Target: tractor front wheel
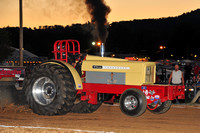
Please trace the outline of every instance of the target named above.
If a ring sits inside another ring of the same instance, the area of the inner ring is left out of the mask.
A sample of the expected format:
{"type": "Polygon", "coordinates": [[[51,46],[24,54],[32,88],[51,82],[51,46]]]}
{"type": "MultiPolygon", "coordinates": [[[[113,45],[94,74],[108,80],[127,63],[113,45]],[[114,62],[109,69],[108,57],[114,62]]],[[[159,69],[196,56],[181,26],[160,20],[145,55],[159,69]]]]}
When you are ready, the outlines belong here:
{"type": "Polygon", "coordinates": [[[147,105],[147,101],[145,96],[143,92],[138,89],[129,89],[124,92],[123,93],[120,98],[120,108],[123,113],[129,116],[136,117],[137,117],[143,114],[146,110],[147,105]]]}

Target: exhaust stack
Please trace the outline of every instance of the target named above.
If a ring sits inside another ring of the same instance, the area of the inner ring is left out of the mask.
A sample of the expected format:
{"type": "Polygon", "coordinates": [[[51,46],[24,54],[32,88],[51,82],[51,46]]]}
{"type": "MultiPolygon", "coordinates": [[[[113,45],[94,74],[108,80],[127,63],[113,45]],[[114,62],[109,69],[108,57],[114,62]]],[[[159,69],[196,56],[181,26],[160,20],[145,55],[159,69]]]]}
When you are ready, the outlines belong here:
{"type": "Polygon", "coordinates": [[[105,56],[105,48],[104,43],[101,43],[100,50],[100,56],[103,57],[105,56]]]}

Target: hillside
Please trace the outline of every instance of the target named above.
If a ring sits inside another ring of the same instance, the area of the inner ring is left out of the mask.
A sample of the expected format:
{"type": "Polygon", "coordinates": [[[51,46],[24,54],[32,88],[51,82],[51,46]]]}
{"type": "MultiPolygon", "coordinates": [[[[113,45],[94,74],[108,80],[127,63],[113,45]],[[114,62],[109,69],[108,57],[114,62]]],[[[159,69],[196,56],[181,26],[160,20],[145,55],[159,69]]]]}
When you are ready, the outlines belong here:
{"type": "MultiPolygon", "coordinates": [[[[178,59],[183,57],[192,59],[194,54],[200,56],[200,47],[198,47],[200,44],[200,9],[199,9],[174,17],[163,18],[155,19],[147,19],[127,21],[115,22],[111,23],[108,27],[109,35],[106,44],[106,50],[111,51],[115,53],[135,53],[141,56],[147,55],[151,57],[153,60],[157,59],[162,58],[162,53],[159,49],[159,46],[162,45],[166,46],[165,53],[165,58],[172,58],[170,54],[174,55],[173,58],[178,59]]],[[[91,33],[94,27],[92,24],[88,23],[86,24],[74,24],[71,26],[61,26],[57,25],[53,26],[41,26],[38,29],[24,28],[24,48],[28,50],[37,55],[42,56],[52,57],[52,47],[54,42],[59,39],[76,39],[80,41],[83,53],[85,50],[92,49],[91,43],[94,39],[91,33]]],[[[19,42],[18,38],[19,34],[19,27],[7,27],[0,29],[1,31],[5,31],[9,33],[9,41],[12,46],[17,47],[19,46],[19,42]]],[[[1,43],[6,42],[1,40],[1,43]]],[[[2,34],[4,33],[0,32],[2,34]]]]}
{"type": "Polygon", "coordinates": [[[124,21],[120,22],[112,23],[109,31],[110,35],[108,41],[112,50],[112,46],[117,49],[120,48],[120,51],[128,52],[132,52],[141,53],[141,51],[145,51],[146,54],[151,54],[151,56],[159,54],[159,45],[166,45],[165,53],[168,58],[172,54],[177,58],[184,57],[188,57],[192,54],[198,54],[200,55],[199,51],[200,49],[196,46],[200,44],[200,9],[186,13],[176,17],[172,17],[156,19],[148,19],[128,21],[124,21]],[[115,37],[113,40],[113,35],[115,37]]]}

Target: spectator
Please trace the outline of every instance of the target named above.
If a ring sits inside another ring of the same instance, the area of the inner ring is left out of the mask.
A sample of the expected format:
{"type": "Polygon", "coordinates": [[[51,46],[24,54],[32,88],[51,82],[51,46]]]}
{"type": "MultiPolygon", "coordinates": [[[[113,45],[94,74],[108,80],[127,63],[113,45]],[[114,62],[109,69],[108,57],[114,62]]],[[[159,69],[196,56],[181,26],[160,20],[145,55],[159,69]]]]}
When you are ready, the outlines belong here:
{"type": "Polygon", "coordinates": [[[184,85],[184,81],[183,74],[179,69],[179,65],[175,65],[175,70],[173,70],[170,76],[168,83],[170,84],[172,82],[173,85],[182,85],[180,84],[184,85]]]}
{"type": "MultiPolygon", "coordinates": [[[[171,74],[168,82],[169,82],[170,85],[171,81],[173,85],[182,85],[180,84],[184,85],[184,81],[183,74],[179,69],[179,65],[175,65],[175,70],[173,70],[171,74]]],[[[179,104],[178,98],[177,100],[176,98],[176,103],[179,104]]]]}

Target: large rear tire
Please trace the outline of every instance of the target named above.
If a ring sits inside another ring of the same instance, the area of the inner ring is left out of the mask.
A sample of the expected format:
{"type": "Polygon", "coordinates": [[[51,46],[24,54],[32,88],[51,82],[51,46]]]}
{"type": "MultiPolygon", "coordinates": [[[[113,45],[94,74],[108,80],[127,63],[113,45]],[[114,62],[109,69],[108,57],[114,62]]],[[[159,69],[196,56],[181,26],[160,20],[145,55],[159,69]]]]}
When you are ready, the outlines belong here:
{"type": "MultiPolygon", "coordinates": [[[[166,113],[171,107],[172,103],[173,102],[169,100],[167,101],[166,101],[162,103],[154,110],[147,109],[149,110],[149,111],[155,114],[161,114],[166,113]]],[[[153,106],[149,105],[148,104],[149,108],[155,108],[153,106]]]]}
{"type": "Polygon", "coordinates": [[[35,113],[41,115],[62,115],[68,113],[71,109],[73,105],[76,98],[76,92],[73,77],[70,71],[62,66],[55,64],[48,63],[46,64],[42,64],[33,69],[32,73],[31,73],[25,81],[24,86],[27,101],[30,107],[33,111],[35,113]]]}
{"type": "Polygon", "coordinates": [[[124,92],[123,93],[120,98],[120,108],[123,113],[129,116],[136,117],[140,116],[141,115],[146,111],[147,103],[146,97],[143,92],[138,89],[131,88],[133,89],[129,89],[124,92]]]}

